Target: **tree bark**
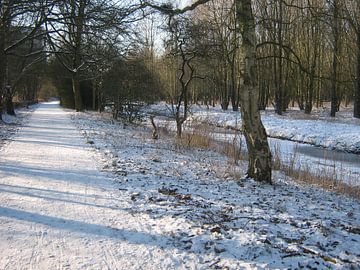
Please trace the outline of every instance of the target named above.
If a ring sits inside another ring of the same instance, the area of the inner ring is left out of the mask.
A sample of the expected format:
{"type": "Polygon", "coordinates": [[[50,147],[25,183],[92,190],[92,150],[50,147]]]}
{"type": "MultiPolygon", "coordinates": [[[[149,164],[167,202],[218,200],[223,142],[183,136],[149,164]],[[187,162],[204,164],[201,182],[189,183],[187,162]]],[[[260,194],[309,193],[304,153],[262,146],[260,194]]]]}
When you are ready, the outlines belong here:
{"type": "MultiPolygon", "coordinates": [[[[76,29],[74,33],[74,40],[75,38],[74,47],[74,57],[73,68],[74,68],[72,80],[74,96],[75,103],[75,107],[76,111],[84,111],[82,99],[80,91],[80,85],[78,77],[79,68],[81,67],[82,63],[83,36],[84,32],[85,14],[86,0],[80,0],[78,4],[78,13],[75,17],[75,23],[76,29]]],[[[73,0],[72,3],[73,12],[76,13],[77,3],[73,0]]]]}
{"type": "Polygon", "coordinates": [[[96,111],[98,103],[97,96],[98,91],[98,87],[99,83],[98,84],[98,79],[93,79],[92,82],[92,110],[96,111]]]}
{"type": "Polygon", "coordinates": [[[339,45],[339,31],[338,4],[337,0],[333,0],[332,6],[333,10],[333,27],[332,27],[334,42],[333,47],[334,45],[333,52],[332,72],[331,87],[331,108],[330,115],[331,117],[335,117],[336,113],[338,110],[338,106],[337,85],[337,69],[338,65],[339,45]]]}
{"type": "Polygon", "coordinates": [[[5,87],[7,83],[7,67],[8,65],[7,60],[7,56],[5,52],[6,42],[7,36],[6,31],[7,33],[7,28],[9,24],[9,5],[8,1],[3,1],[3,2],[0,7],[1,16],[0,21],[0,119],[2,122],[2,115],[4,108],[4,103],[5,87]]]}
{"type": "Polygon", "coordinates": [[[282,0],[279,1],[277,24],[278,24],[277,35],[278,41],[278,45],[279,44],[275,50],[275,53],[277,50],[278,59],[275,58],[274,62],[275,66],[275,71],[277,66],[277,76],[275,76],[275,110],[278,115],[282,115],[284,106],[284,98],[283,75],[284,71],[283,64],[283,39],[282,35],[283,29],[282,31],[283,21],[283,4],[282,0]]]}
{"type": "Polygon", "coordinates": [[[308,83],[306,99],[305,104],[305,112],[306,114],[310,114],[312,112],[314,95],[315,87],[316,69],[317,63],[317,59],[320,57],[319,53],[320,49],[320,43],[319,39],[320,31],[318,24],[310,27],[310,29],[308,29],[309,33],[308,42],[308,46],[307,44],[309,51],[313,46],[313,51],[312,56],[310,52],[309,52],[307,56],[308,58],[307,60],[310,65],[310,68],[308,76],[308,83]]]}
{"type": "Polygon", "coordinates": [[[358,29],[357,34],[357,57],[356,76],[356,84],[354,98],[354,111],[353,116],[356,118],[360,118],[360,29],[358,29]]]}
{"type": "Polygon", "coordinates": [[[177,132],[177,138],[181,138],[182,136],[182,125],[181,118],[180,120],[177,116],[176,118],[176,122],[177,132]]]}
{"type": "Polygon", "coordinates": [[[13,115],[13,116],[17,115],[15,113],[14,105],[12,99],[12,95],[11,93],[7,93],[5,96],[5,101],[6,111],[8,115],[13,115]]]}
{"type": "Polygon", "coordinates": [[[72,81],[72,86],[74,95],[75,105],[75,110],[78,111],[83,111],[83,106],[80,89],[80,83],[76,76],[73,76],[72,81]]]}
{"type": "Polygon", "coordinates": [[[315,79],[315,72],[312,68],[311,71],[309,75],[309,82],[307,92],[307,96],[305,104],[305,109],[304,113],[306,114],[310,114],[312,112],[313,104],[314,85],[315,79]]]}
{"type": "Polygon", "coordinates": [[[232,110],[234,111],[238,111],[239,107],[238,100],[236,96],[237,89],[236,80],[235,70],[234,66],[231,66],[231,71],[230,86],[231,98],[232,110]]]}
{"type": "Polygon", "coordinates": [[[251,4],[251,0],[236,0],[236,17],[242,39],[240,48],[244,55],[243,68],[243,85],[240,92],[240,104],[244,133],[246,140],[249,156],[249,161],[247,175],[255,180],[263,182],[271,183],[272,164],[272,160],[266,132],[261,120],[258,103],[259,99],[259,91],[257,87],[256,70],[256,46],[255,23],[251,4]]]}
{"type": "Polygon", "coordinates": [[[229,98],[228,79],[228,70],[227,64],[224,59],[223,64],[223,66],[221,74],[222,74],[222,78],[221,89],[222,87],[221,96],[221,107],[224,111],[228,110],[229,102],[229,98]]]}
{"type": "Polygon", "coordinates": [[[0,121],[2,121],[3,105],[3,98],[5,87],[6,82],[5,84],[6,65],[6,56],[4,50],[4,40],[3,29],[0,28],[0,121]]]}

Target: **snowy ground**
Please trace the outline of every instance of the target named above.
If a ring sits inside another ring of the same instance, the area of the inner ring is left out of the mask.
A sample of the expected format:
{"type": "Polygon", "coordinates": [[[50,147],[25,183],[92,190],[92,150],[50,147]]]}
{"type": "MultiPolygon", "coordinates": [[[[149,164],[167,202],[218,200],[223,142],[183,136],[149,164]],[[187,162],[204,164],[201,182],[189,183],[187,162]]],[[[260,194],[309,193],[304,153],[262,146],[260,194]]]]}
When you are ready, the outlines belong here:
{"type": "MultiPolygon", "coordinates": [[[[309,116],[297,110],[291,110],[282,116],[277,115],[271,110],[262,113],[262,119],[268,135],[272,137],[310,144],[336,150],[360,154],[360,119],[356,119],[351,116],[351,112],[347,111],[342,112],[335,118],[328,117],[328,112],[320,109],[309,116]]],[[[239,112],[234,112],[230,110],[224,111],[219,107],[208,107],[195,105],[191,107],[191,115],[187,122],[193,122],[208,123],[216,126],[241,129],[241,118],[239,112]]],[[[165,103],[161,103],[150,106],[147,110],[154,113],[160,113],[164,115],[171,115],[171,111],[165,103]]]]}
{"type": "MultiPolygon", "coordinates": [[[[325,116],[323,111],[317,112],[310,116],[306,115],[299,111],[292,111],[284,116],[278,116],[268,111],[262,115],[266,123],[272,123],[273,127],[273,133],[279,133],[283,132],[286,136],[280,139],[275,136],[269,138],[269,142],[274,159],[279,159],[283,165],[289,166],[295,170],[310,172],[314,175],[330,178],[334,181],[340,181],[352,186],[360,186],[360,155],[351,153],[360,143],[360,120],[352,118],[348,112],[343,112],[335,119],[325,116]],[[332,148],[317,147],[311,144],[309,140],[310,137],[320,142],[331,141],[338,146],[342,143],[350,147],[351,144],[354,148],[346,148],[347,152],[341,151],[331,150],[332,148]],[[327,130],[335,130],[338,125],[347,125],[350,129],[349,133],[342,133],[343,139],[336,135],[341,133],[337,131],[332,134],[328,134],[327,130]],[[305,136],[308,140],[308,144],[294,139],[286,125],[293,128],[299,134],[294,137],[298,137],[305,136]],[[305,122],[316,130],[313,136],[301,129],[306,126],[305,122]],[[316,127],[319,121],[323,129],[316,127]]],[[[204,134],[217,141],[226,142],[234,145],[235,141],[238,148],[246,152],[245,137],[237,130],[241,129],[241,121],[239,113],[235,113],[231,111],[225,112],[216,108],[205,109],[205,107],[193,106],[191,115],[184,125],[184,130],[191,134],[196,133],[204,134]]],[[[145,113],[156,114],[155,120],[156,125],[175,132],[176,126],[168,106],[163,103],[160,103],[144,109],[145,113]]],[[[151,127],[150,121],[147,121],[147,125],[151,127]]]]}
{"type": "Polygon", "coordinates": [[[313,188],[304,188],[293,184],[280,173],[275,173],[275,186],[264,186],[249,180],[237,181],[233,175],[242,174],[244,168],[229,164],[225,157],[210,151],[185,149],[164,138],[154,142],[147,128],[127,126],[91,113],[78,113],[73,116],[73,124],[70,120],[71,112],[63,111],[54,103],[48,103],[40,106],[25,125],[0,152],[0,269],[275,269],[358,269],[360,262],[360,205],[358,201],[329,193],[313,188]],[[75,128],[74,124],[80,129],[84,139],[75,128]]]}
{"type": "Polygon", "coordinates": [[[88,141],[102,154],[103,170],[116,175],[117,187],[124,197],[131,201],[134,215],[145,216],[152,229],[170,238],[163,248],[171,251],[172,255],[168,265],[160,264],[160,269],[179,268],[202,269],[243,269],[247,268],[274,269],[300,269],[304,267],[315,269],[342,269],[360,265],[360,206],[358,201],[342,197],[313,188],[304,188],[291,183],[280,173],[275,173],[275,186],[263,186],[251,181],[236,181],[233,175],[244,174],[244,167],[234,167],[225,157],[213,152],[202,150],[189,150],[175,145],[171,140],[165,138],[154,142],[148,129],[123,125],[95,114],[76,114],[75,121],[88,141]]]}
{"type": "Polygon", "coordinates": [[[29,110],[24,108],[18,109],[16,111],[16,117],[14,116],[8,115],[6,114],[2,115],[3,122],[0,121],[0,147],[4,144],[5,144],[7,139],[13,135],[20,126],[24,119],[26,119],[36,107],[38,105],[32,105],[29,110]]]}

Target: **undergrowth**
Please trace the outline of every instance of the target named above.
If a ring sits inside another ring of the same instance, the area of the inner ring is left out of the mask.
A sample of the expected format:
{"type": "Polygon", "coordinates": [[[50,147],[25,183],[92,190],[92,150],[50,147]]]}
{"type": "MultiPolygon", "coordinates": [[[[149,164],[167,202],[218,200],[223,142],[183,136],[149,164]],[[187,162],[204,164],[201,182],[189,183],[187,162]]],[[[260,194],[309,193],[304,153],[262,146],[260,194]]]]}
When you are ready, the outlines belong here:
{"type": "MultiPolygon", "coordinates": [[[[291,180],[303,185],[318,187],[328,191],[334,192],[355,198],[360,200],[360,187],[353,186],[343,182],[335,167],[332,170],[318,169],[315,173],[313,168],[298,166],[298,152],[295,148],[294,154],[289,158],[288,162],[284,163],[281,155],[280,148],[276,145],[272,151],[273,157],[273,170],[282,171],[291,180]]],[[[227,156],[231,162],[232,166],[237,166],[241,162],[247,162],[247,154],[245,150],[245,143],[242,139],[240,132],[235,131],[234,138],[230,141],[221,141],[207,125],[198,125],[186,129],[183,133],[181,137],[175,140],[175,144],[179,147],[205,149],[212,150],[223,154],[227,156]]],[[[159,129],[163,136],[170,136],[172,133],[170,129],[166,126],[159,129]]]]}

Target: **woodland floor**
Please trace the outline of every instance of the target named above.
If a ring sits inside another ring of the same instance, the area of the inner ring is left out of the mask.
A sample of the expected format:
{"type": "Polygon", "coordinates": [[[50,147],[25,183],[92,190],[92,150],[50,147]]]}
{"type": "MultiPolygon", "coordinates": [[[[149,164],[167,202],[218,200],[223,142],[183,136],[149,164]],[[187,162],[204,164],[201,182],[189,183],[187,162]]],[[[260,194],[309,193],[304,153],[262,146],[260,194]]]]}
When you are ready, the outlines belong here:
{"type": "Polygon", "coordinates": [[[74,113],[61,109],[56,102],[41,104],[29,118],[24,120],[22,126],[0,150],[0,269],[255,269],[360,269],[360,206],[359,201],[311,187],[303,187],[294,183],[280,172],[274,172],[274,185],[262,185],[250,180],[238,180],[238,175],[244,172],[246,164],[235,166],[221,154],[206,150],[184,148],[165,137],[155,141],[151,139],[151,130],[145,127],[124,125],[96,113],[74,113]]]}

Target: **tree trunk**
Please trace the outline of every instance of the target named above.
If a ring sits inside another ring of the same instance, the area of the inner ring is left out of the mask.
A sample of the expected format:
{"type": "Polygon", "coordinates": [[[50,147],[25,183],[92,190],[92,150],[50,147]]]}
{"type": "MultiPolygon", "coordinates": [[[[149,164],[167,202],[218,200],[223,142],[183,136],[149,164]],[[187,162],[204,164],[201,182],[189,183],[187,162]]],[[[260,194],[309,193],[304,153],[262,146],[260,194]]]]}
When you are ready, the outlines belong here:
{"type": "Polygon", "coordinates": [[[221,97],[221,107],[224,111],[228,110],[229,103],[228,78],[228,73],[226,63],[224,63],[223,68],[223,78],[221,88],[222,88],[221,97]]]}
{"type": "Polygon", "coordinates": [[[8,115],[12,115],[15,116],[16,114],[15,115],[14,105],[12,100],[12,96],[11,94],[7,94],[5,98],[5,101],[6,111],[8,115]]]}
{"type": "Polygon", "coordinates": [[[334,41],[332,69],[331,88],[331,108],[330,115],[331,117],[335,117],[336,113],[338,110],[338,106],[337,85],[337,68],[338,64],[339,46],[339,38],[338,7],[337,0],[333,0],[333,25],[332,29],[333,33],[334,41]]]}
{"type": "Polygon", "coordinates": [[[231,66],[231,71],[230,86],[231,98],[232,110],[234,111],[238,111],[238,105],[239,105],[237,101],[238,100],[236,96],[236,92],[237,92],[235,71],[233,66],[231,66]]]}
{"type": "Polygon", "coordinates": [[[249,155],[249,161],[247,175],[258,181],[271,183],[271,175],[272,171],[271,167],[272,163],[271,155],[266,132],[261,120],[258,104],[259,98],[259,91],[257,87],[256,72],[256,46],[255,23],[251,5],[251,0],[236,0],[236,17],[242,39],[240,48],[244,55],[243,68],[243,85],[240,94],[240,105],[244,131],[249,155]]]}
{"type": "Polygon", "coordinates": [[[305,112],[306,114],[310,114],[312,110],[313,106],[314,93],[315,89],[315,82],[316,72],[317,60],[319,56],[320,47],[319,40],[318,35],[319,37],[319,31],[320,31],[319,27],[315,26],[315,30],[313,26],[312,28],[311,26],[310,32],[310,36],[313,40],[312,41],[309,37],[308,42],[308,48],[314,47],[313,48],[313,53],[312,58],[311,60],[311,55],[309,52],[308,57],[308,64],[311,61],[310,71],[308,75],[308,80],[309,80],[308,84],[306,100],[305,107],[305,112]]]}
{"type": "Polygon", "coordinates": [[[83,111],[83,106],[80,89],[80,83],[78,79],[76,78],[76,74],[72,79],[72,86],[74,95],[75,105],[75,110],[78,111],[83,111]]]}
{"type": "Polygon", "coordinates": [[[5,52],[7,34],[6,36],[6,28],[8,24],[8,20],[9,11],[7,7],[7,1],[3,1],[3,2],[0,7],[0,11],[2,16],[0,19],[1,19],[0,24],[0,119],[2,122],[2,117],[4,101],[5,87],[7,83],[6,75],[7,69],[7,56],[5,52]]]}
{"type": "Polygon", "coordinates": [[[275,48],[275,51],[277,51],[278,59],[274,58],[275,67],[277,67],[277,75],[275,78],[275,104],[276,102],[275,110],[278,115],[282,115],[284,106],[284,97],[283,74],[284,70],[283,65],[283,42],[282,33],[283,17],[283,13],[282,0],[279,1],[278,14],[278,36],[277,34],[278,39],[278,43],[277,50],[275,48]]]}
{"type": "Polygon", "coordinates": [[[81,0],[77,3],[73,0],[71,1],[73,16],[75,16],[74,21],[75,23],[76,29],[74,33],[74,48],[73,67],[74,69],[72,79],[72,84],[74,96],[75,104],[75,111],[84,111],[83,104],[80,89],[80,83],[78,77],[79,68],[81,67],[82,63],[82,55],[83,37],[84,31],[86,0],[81,0]],[[77,4],[79,5],[78,8],[78,14],[76,15],[77,4]]]}
{"type": "Polygon", "coordinates": [[[313,102],[314,84],[314,76],[313,72],[311,72],[309,80],[309,84],[308,88],[306,101],[305,104],[305,114],[310,114],[312,112],[313,102]]]}
{"type": "Polygon", "coordinates": [[[262,82],[260,87],[259,88],[259,110],[265,110],[268,102],[269,90],[269,86],[265,84],[267,83],[262,82]]]}
{"type": "Polygon", "coordinates": [[[354,97],[354,111],[353,116],[356,118],[360,118],[360,29],[358,29],[357,34],[357,57],[356,78],[356,85],[354,97]]]}
{"type": "Polygon", "coordinates": [[[180,138],[181,138],[182,134],[182,124],[181,120],[177,117],[176,118],[177,133],[177,137],[180,138]]]}
{"type": "MultiPolygon", "coordinates": [[[[2,121],[3,105],[3,98],[5,87],[5,82],[6,64],[6,56],[4,52],[3,45],[3,38],[0,31],[0,121],[2,121]]],[[[1,28],[0,30],[1,32],[1,28]]]]}

